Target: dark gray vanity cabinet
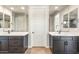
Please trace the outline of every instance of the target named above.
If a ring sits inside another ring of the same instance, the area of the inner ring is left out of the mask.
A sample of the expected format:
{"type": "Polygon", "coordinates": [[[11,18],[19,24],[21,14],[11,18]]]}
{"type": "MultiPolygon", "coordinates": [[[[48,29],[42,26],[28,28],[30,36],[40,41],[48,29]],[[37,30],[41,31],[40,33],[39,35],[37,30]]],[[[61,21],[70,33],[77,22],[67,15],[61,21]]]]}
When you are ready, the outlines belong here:
{"type": "Polygon", "coordinates": [[[0,36],[0,53],[6,53],[4,52],[9,53],[24,53],[25,51],[28,47],[28,35],[24,36],[0,36]]]}
{"type": "Polygon", "coordinates": [[[6,52],[8,51],[8,37],[0,36],[0,52],[3,52],[1,51],[6,52]]]}
{"type": "Polygon", "coordinates": [[[52,53],[53,53],[53,38],[50,34],[49,36],[49,47],[52,53]]]}
{"type": "Polygon", "coordinates": [[[51,50],[52,46],[52,41],[53,39],[51,35],[49,35],[49,47],[51,50]]]}
{"type": "Polygon", "coordinates": [[[28,35],[25,36],[13,36],[9,37],[9,52],[12,53],[24,53],[26,51],[24,50],[28,48],[28,35]]]}
{"type": "Polygon", "coordinates": [[[77,51],[79,54],[79,37],[77,37],[77,51]]]}
{"type": "Polygon", "coordinates": [[[27,34],[24,38],[24,46],[26,50],[28,47],[28,36],[27,34]]]}
{"type": "Polygon", "coordinates": [[[49,47],[51,50],[51,35],[49,35],[49,47]]]}
{"type": "Polygon", "coordinates": [[[52,52],[56,54],[70,54],[77,53],[77,37],[75,36],[52,36],[53,41],[52,40],[51,45],[53,43],[52,48],[53,46],[53,48],[52,52]]]}

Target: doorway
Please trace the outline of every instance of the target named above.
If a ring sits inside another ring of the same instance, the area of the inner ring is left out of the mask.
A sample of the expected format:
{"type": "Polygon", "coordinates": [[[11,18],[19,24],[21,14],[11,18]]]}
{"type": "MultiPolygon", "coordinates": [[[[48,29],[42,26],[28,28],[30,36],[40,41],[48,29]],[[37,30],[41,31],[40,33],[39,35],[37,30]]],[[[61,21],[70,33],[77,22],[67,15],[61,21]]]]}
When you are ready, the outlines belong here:
{"type": "Polygon", "coordinates": [[[48,31],[49,27],[48,29],[49,24],[48,26],[49,20],[49,12],[48,8],[49,10],[48,6],[29,6],[29,29],[31,42],[31,47],[46,47],[47,45],[47,37],[48,31]]]}

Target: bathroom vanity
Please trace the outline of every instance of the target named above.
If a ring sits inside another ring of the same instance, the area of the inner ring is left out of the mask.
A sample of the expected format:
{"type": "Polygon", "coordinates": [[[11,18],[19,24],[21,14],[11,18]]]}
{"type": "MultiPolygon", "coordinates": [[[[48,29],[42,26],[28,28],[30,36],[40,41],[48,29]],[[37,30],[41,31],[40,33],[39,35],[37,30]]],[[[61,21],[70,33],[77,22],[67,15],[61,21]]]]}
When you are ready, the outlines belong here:
{"type": "MultiPolygon", "coordinates": [[[[0,6],[0,53],[24,53],[25,51],[28,47],[28,38],[27,25],[26,27],[27,24],[23,22],[28,22],[24,20],[27,20],[25,18],[27,17],[19,18],[16,19],[15,14],[16,13],[14,13],[10,10],[5,8],[5,7],[0,6]],[[17,21],[18,19],[18,23],[17,21]],[[20,21],[21,19],[21,23],[20,21]]],[[[22,16],[24,16],[23,14],[22,16]]]]}
{"type": "Polygon", "coordinates": [[[28,32],[13,32],[9,33],[5,32],[1,32],[3,33],[0,33],[0,53],[24,53],[25,51],[28,47],[28,32]]]}
{"type": "Polygon", "coordinates": [[[79,34],[78,33],[70,32],[72,33],[68,32],[60,32],[62,33],[54,32],[49,32],[49,46],[52,52],[52,53],[59,54],[71,54],[78,53],[78,48],[79,50],[78,44],[79,46],[78,42],[79,44],[79,34]]]}

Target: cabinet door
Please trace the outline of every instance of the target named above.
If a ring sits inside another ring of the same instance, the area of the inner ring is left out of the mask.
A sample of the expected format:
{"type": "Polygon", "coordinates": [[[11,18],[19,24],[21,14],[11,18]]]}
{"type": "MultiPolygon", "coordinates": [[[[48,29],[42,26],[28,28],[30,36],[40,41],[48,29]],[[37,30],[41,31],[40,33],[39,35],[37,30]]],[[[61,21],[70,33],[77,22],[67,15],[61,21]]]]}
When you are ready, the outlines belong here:
{"type": "Polygon", "coordinates": [[[65,53],[64,52],[64,41],[60,40],[62,41],[57,41],[59,40],[55,41],[54,42],[54,53],[61,54],[65,53]]]}
{"type": "Polygon", "coordinates": [[[49,47],[52,53],[53,53],[53,36],[49,35],[49,47]]]}
{"type": "Polygon", "coordinates": [[[27,34],[24,38],[24,48],[26,48],[27,50],[28,46],[28,36],[27,34]]]}
{"type": "Polygon", "coordinates": [[[55,53],[59,53],[59,48],[58,50],[59,46],[58,47],[59,43],[59,40],[57,36],[54,36],[53,39],[53,50],[54,48],[53,52],[55,53]]]}
{"type": "Polygon", "coordinates": [[[60,39],[62,38],[60,37],[56,37],[58,36],[54,37],[53,45],[54,47],[54,53],[60,54],[64,53],[64,41],[60,39]]]}
{"type": "Polygon", "coordinates": [[[76,37],[68,36],[65,36],[61,37],[61,40],[64,40],[64,53],[68,54],[75,53],[76,53],[76,40],[77,38],[76,37]]]}
{"type": "Polygon", "coordinates": [[[59,48],[57,49],[59,49],[59,53],[62,54],[64,53],[64,41],[63,40],[59,40],[59,46],[58,44],[59,48]]]}
{"type": "Polygon", "coordinates": [[[79,54],[79,37],[77,37],[77,51],[79,54]]]}
{"type": "Polygon", "coordinates": [[[53,50],[53,42],[54,38],[55,37],[51,36],[51,47],[53,50]]]}
{"type": "Polygon", "coordinates": [[[51,35],[49,35],[49,47],[51,50],[51,35]]]}
{"type": "Polygon", "coordinates": [[[73,45],[72,43],[73,47],[73,52],[76,53],[77,53],[77,36],[74,36],[73,39],[73,45]]]}
{"type": "Polygon", "coordinates": [[[0,51],[8,51],[8,37],[0,37],[0,51]]]}
{"type": "Polygon", "coordinates": [[[70,54],[76,53],[77,49],[77,45],[76,38],[73,37],[68,40],[67,38],[67,40],[68,44],[66,45],[65,46],[65,53],[70,54]]]}

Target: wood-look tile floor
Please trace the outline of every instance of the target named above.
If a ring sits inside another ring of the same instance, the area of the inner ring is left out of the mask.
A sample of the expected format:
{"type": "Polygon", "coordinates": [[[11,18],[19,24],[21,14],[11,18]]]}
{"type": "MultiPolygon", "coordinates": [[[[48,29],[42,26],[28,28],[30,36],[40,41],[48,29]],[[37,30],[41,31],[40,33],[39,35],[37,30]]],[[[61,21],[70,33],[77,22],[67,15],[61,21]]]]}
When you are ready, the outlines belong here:
{"type": "Polygon", "coordinates": [[[52,54],[50,49],[48,48],[30,48],[24,53],[29,54],[52,54]]]}

